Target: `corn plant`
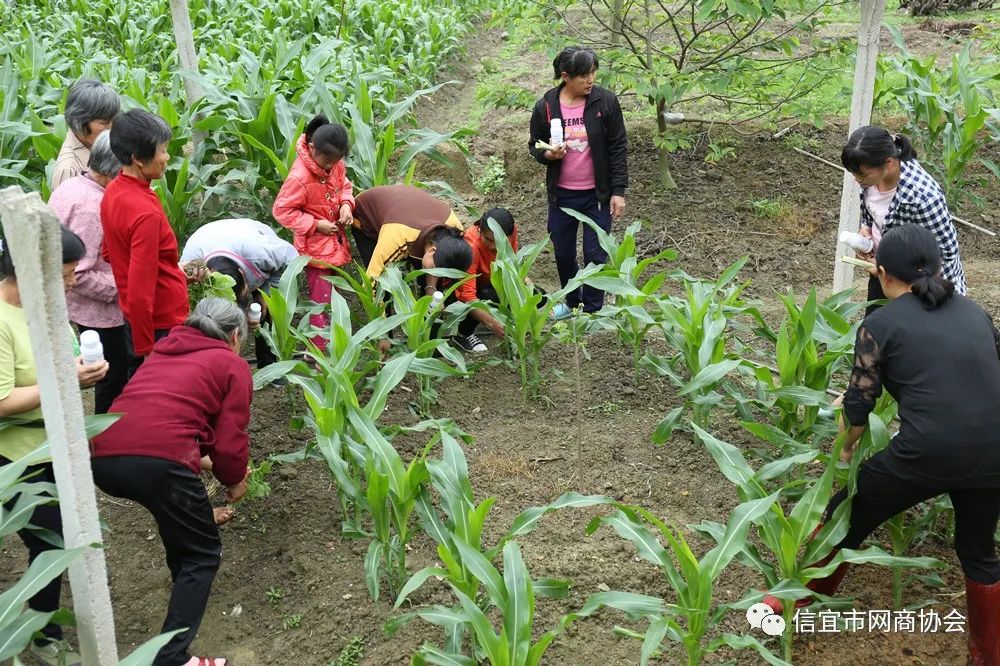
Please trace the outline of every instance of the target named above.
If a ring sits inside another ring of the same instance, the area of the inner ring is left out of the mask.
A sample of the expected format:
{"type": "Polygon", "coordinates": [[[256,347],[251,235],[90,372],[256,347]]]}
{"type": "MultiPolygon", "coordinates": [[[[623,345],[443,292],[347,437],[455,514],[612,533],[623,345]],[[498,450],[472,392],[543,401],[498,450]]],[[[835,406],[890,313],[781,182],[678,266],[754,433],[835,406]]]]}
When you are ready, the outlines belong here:
{"type": "Polygon", "coordinates": [[[996,135],[1000,130],[1000,109],[996,105],[990,86],[1000,75],[989,71],[997,59],[989,57],[973,66],[971,41],[959,54],[954,55],[947,71],[938,70],[934,57],[917,58],[908,51],[902,34],[896,27],[888,27],[900,53],[891,60],[892,71],[903,74],[903,83],[897,87],[887,87],[886,93],[901,105],[907,116],[907,129],[918,140],[922,154],[930,160],[929,166],[940,178],[946,197],[952,205],[957,205],[963,197],[978,205],[982,201],[969,192],[970,179],[965,175],[967,168],[976,161],[989,169],[995,177],[1000,178],[1000,168],[991,160],[975,157],[981,145],[979,135],[985,129],[996,135]]]}
{"type": "MultiPolygon", "coordinates": [[[[448,432],[441,432],[442,456],[440,460],[428,460],[427,465],[433,487],[440,499],[440,511],[434,506],[429,492],[425,491],[418,500],[416,508],[424,531],[435,540],[439,559],[444,565],[428,567],[415,573],[403,587],[396,601],[397,608],[407,601],[411,594],[433,577],[444,578],[454,593],[473,601],[484,612],[493,604],[504,601],[504,595],[489,589],[485,597],[480,596],[490,570],[482,565],[493,561],[514,538],[533,532],[543,516],[560,508],[593,506],[611,502],[607,497],[566,493],[549,504],[527,509],[516,517],[508,530],[493,547],[487,548],[482,542],[483,527],[495,499],[489,498],[477,503],[474,496],[462,447],[448,432]]],[[[437,605],[401,615],[388,623],[385,628],[391,633],[417,617],[443,628],[445,634],[444,653],[461,655],[466,638],[477,631],[474,625],[478,616],[471,614],[463,602],[453,608],[437,605]]],[[[557,598],[566,595],[570,581],[559,579],[540,579],[531,582],[532,594],[557,598]]],[[[480,657],[487,652],[478,651],[480,657]]]]}
{"type": "Polygon", "coordinates": [[[755,371],[760,386],[755,403],[760,413],[769,416],[771,423],[744,422],[744,427],[766,440],[771,432],[779,433],[778,439],[789,437],[804,444],[811,444],[816,437],[836,434],[834,423],[820,421],[820,409],[830,403],[827,393],[835,373],[848,367],[852,357],[857,326],[848,320],[863,306],[849,303],[850,291],[835,294],[822,302],[818,301],[815,289],[811,290],[800,308],[792,291],[780,297],[788,313],[776,332],[762,322],[757,331],[775,348],[776,367],[759,363],[755,371]]]}
{"type": "Polygon", "coordinates": [[[726,376],[747,363],[731,349],[733,317],[756,312],[740,299],[747,283],[738,284],[732,283],[747,260],[743,258],[728,267],[716,281],[699,280],[681,272],[673,274],[683,283],[684,297],[665,297],[656,301],[660,314],[656,317],[662,334],[673,350],[672,356],[665,357],[647,353],[643,360],[644,366],[661,376],[665,376],[677,387],[684,402],[669,413],[658,425],[653,435],[653,443],[664,444],[683,420],[686,413],[692,413],[692,422],[700,428],[707,425],[710,411],[728,397],[734,398],[748,419],[749,412],[738,388],[726,380],[726,376]]]}
{"type": "Polygon", "coordinates": [[[505,328],[505,340],[517,362],[523,397],[536,392],[541,381],[540,358],[542,350],[554,333],[549,325],[551,310],[571,292],[600,270],[599,266],[590,265],[583,269],[564,288],[546,296],[533,287],[528,277],[533,264],[546,246],[547,242],[522,246],[515,253],[507,238],[495,221],[490,220],[489,224],[496,240],[497,256],[493,264],[490,280],[498,296],[497,313],[505,328]]]}
{"type": "MultiPolygon", "coordinates": [[[[785,664],[750,635],[724,634],[705,645],[707,633],[714,629],[732,608],[730,604],[719,604],[714,601],[714,583],[721,573],[740,552],[754,521],[759,520],[771,507],[780,495],[780,490],[765,497],[746,501],[733,510],[725,526],[720,526],[719,543],[699,560],[692,550],[679,529],[656,517],[643,508],[618,504],[614,514],[593,519],[586,529],[591,535],[602,525],[611,526],[621,537],[634,544],[638,555],[659,568],[676,595],[675,603],[648,596],[649,606],[659,605],[664,611],[645,614],[650,626],[644,635],[631,634],[643,639],[640,666],[645,666],[667,637],[680,643],[686,655],[686,663],[690,666],[701,664],[707,656],[723,646],[754,649],[771,664],[785,664]],[[667,549],[662,545],[661,539],[667,543],[667,549]]],[[[615,609],[617,603],[612,599],[605,604],[615,609]]],[[[634,612],[625,608],[633,617],[634,612]]]]}
{"type": "Polygon", "coordinates": [[[657,300],[657,295],[667,277],[667,272],[656,272],[647,277],[647,272],[656,264],[663,261],[674,261],[678,255],[676,250],[666,249],[652,256],[639,260],[636,255],[636,236],[641,230],[642,224],[639,220],[626,227],[621,243],[611,234],[606,232],[588,217],[565,207],[563,211],[575,217],[594,231],[601,246],[609,257],[602,270],[586,278],[585,283],[614,296],[614,306],[605,306],[603,314],[613,321],[621,341],[632,348],[635,377],[638,382],[647,333],[657,324],[658,309],[650,310],[648,306],[657,300]]]}
{"type": "MultiPolygon", "coordinates": [[[[875,546],[860,550],[840,549],[825,566],[815,566],[816,562],[833,553],[835,547],[846,535],[849,528],[850,500],[856,492],[857,471],[863,457],[872,450],[873,442],[887,436],[883,421],[874,413],[869,416],[869,425],[852,459],[847,476],[848,496],[824,523],[824,511],[832,497],[844,436],[838,437],[818,479],[801,478],[792,482],[796,486],[807,484],[807,488],[787,514],[781,500],[774,501],[756,524],[756,539],[746,539],[736,558],[762,574],[770,593],[783,601],[785,626],[791,626],[795,608],[794,601],[815,595],[804,586],[811,580],[828,576],[842,563],[873,563],[893,567],[942,568],[944,564],[933,558],[896,557],[875,546]],[[763,558],[757,542],[769,553],[770,559],[763,558]]],[[[774,494],[775,479],[784,477],[789,469],[809,463],[821,455],[817,450],[767,463],[756,471],[750,467],[739,449],[694,426],[724,476],[735,484],[741,501],[746,502],[774,494]]],[[[704,522],[695,527],[721,542],[726,531],[716,523],[704,522]]],[[[793,632],[787,631],[781,637],[784,659],[791,662],[793,632]]],[[[747,605],[761,599],[760,593],[743,599],[747,605]]],[[[778,486],[777,492],[783,496],[786,486],[778,486]]],[[[820,595],[820,602],[829,599],[820,595]]]]}

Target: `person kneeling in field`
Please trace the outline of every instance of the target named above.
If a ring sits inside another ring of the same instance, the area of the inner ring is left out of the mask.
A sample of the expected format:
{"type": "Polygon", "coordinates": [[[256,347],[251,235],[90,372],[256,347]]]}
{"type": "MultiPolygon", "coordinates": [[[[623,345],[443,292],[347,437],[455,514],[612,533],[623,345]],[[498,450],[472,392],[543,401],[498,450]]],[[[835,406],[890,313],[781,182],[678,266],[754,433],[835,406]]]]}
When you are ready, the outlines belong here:
{"type": "MultiPolygon", "coordinates": [[[[245,312],[252,302],[256,302],[262,306],[261,325],[270,323],[270,316],[260,294],[268,292],[271,287],[277,287],[284,269],[299,255],[293,245],[279,238],[273,229],[265,224],[251,219],[225,219],[203,225],[188,239],[181,256],[181,263],[202,259],[210,271],[225,274],[235,280],[234,290],[237,302],[245,312]]],[[[276,358],[263,336],[257,335],[255,339],[255,349],[258,369],[274,363],[276,358]]]]}
{"type": "MultiPolygon", "coordinates": [[[[852,375],[843,404],[843,425],[847,432],[841,458],[849,463],[884,386],[897,401],[901,427],[888,446],[860,464],[846,535],[828,556],[810,566],[826,566],[840,548],[855,549],[884,522],[918,504],[947,493],[955,511],[955,549],[965,575],[970,663],[980,666],[1000,664],[1000,567],[994,537],[1000,515],[1000,336],[989,316],[975,303],[956,293],[956,285],[942,275],[942,253],[934,234],[920,225],[908,224],[887,230],[875,252],[878,280],[890,303],[866,317],[858,329],[852,375]]],[[[806,586],[819,595],[833,596],[851,564],[843,562],[828,576],[811,580],[806,586]]],[[[847,489],[838,492],[827,506],[826,521],[847,497],[847,489]]],[[[770,594],[762,601],[780,615],[785,603],[770,594]]],[[[796,601],[797,608],[809,604],[811,598],[796,601]]]]}
{"type": "MultiPolygon", "coordinates": [[[[475,277],[461,284],[453,294],[456,299],[463,302],[470,303],[476,300],[495,303],[499,301],[498,295],[491,283],[492,265],[497,255],[497,246],[494,234],[488,223],[491,219],[499,225],[515,252],[518,247],[517,229],[512,214],[504,208],[495,207],[490,209],[463,234],[472,251],[472,262],[467,272],[475,277]]],[[[474,309],[460,323],[458,329],[459,333],[469,345],[469,350],[477,352],[485,351],[486,347],[475,333],[477,325],[481,323],[491,330],[500,339],[505,333],[503,325],[486,310],[474,309]]]]}
{"type": "Polygon", "coordinates": [[[110,495],[135,501],[152,513],[163,541],[173,586],[162,634],[184,628],[158,652],[153,666],[226,666],[227,659],[192,657],[188,651],[204,615],[212,583],[221,561],[222,544],[207,492],[199,477],[203,455],[210,459],[214,476],[226,487],[226,500],[236,502],[245,494],[249,455],[248,427],[253,383],[248,365],[239,357],[239,349],[247,333],[246,317],[236,304],[218,297],[202,300],[184,324],[156,343],[152,353],[110,410],[125,416],[93,440],[92,466],[96,485],[110,495]]]}

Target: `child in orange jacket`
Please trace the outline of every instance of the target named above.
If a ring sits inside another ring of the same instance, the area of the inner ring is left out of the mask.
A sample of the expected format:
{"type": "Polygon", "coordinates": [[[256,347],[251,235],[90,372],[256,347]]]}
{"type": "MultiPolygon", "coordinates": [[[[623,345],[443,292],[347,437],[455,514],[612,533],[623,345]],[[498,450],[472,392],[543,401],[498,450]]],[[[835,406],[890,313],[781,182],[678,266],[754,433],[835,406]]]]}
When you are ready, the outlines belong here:
{"type": "MultiPolygon", "coordinates": [[[[276,220],[294,233],[294,246],[299,254],[314,259],[305,269],[310,301],[328,304],[333,286],[324,278],[333,274],[331,266],[343,266],[351,261],[350,248],[344,230],[351,225],[355,203],[352,185],[347,177],[344,159],[348,153],[348,133],[342,125],[330,123],[324,115],[317,115],[308,125],[297,143],[297,157],[275,201],[272,212],[276,220]]],[[[331,321],[326,313],[311,316],[310,323],[316,328],[327,329],[331,321]]],[[[324,351],[328,343],[327,339],[317,336],[312,341],[324,351]]]]}

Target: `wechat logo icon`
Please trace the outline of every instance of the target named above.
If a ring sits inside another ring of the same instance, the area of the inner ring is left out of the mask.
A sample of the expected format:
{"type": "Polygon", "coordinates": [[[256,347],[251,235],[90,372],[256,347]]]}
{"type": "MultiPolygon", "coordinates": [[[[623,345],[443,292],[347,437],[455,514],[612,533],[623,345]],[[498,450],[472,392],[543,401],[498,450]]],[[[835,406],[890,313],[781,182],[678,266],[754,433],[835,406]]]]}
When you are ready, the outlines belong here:
{"type": "Polygon", "coordinates": [[[756,603],[747,610],[746,618],[752,629],[759,629],[769,636],[776,637],[782,635],[786,627],[784,619],[782,616],[774,614],[773,610],[767,604],[761,603],[756,603]]]}

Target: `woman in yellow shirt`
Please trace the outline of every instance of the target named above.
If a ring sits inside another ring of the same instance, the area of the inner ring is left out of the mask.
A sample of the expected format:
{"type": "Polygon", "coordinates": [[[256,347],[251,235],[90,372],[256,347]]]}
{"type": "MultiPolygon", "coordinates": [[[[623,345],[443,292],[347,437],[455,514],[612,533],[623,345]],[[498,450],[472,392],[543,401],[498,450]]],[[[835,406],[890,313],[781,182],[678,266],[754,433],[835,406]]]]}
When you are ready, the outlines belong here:
{"type": "MultiPolygon", "coordinates": [[[[18,417],[38,421],[24,426],[14,426],[0,430],[0,466],[17,460],[34,451],[46,438],[40,409],[41,401],[27,320],[23,311],[13,261],[5,246],[0,252],[0,417],[18,417]]],[[[28,550],[30,563],[41,553],[55,547],[39,537],[31,527],[62,534],[59,505],[51,504],[36,507],[27,526],[18,533],[28,550]]],[[[78,664],[80,659],[63,638],[60,625],[49,623],[42,631],[44,638],[32,642],[32,654],[44,664],[78,664]]],[[[66,290],[73,288],[77,263],[85,256],[85,246],[76,234],[62,227],[63,280],[66,290]]],[[[60,607],[61,575],[34,595],[27,603],[32,610],[50,614],[60,607]]],[[[104,377],[108,367],[106,362],[85,366],[78,357],[76,370],[81,387],[91,386],[104,377]]],[[[26,468],[30,482],[55,483],[51,462],[46,462],[26,468]]],[[[16,496],[6,508],[16,503],[16,496]]]]}

